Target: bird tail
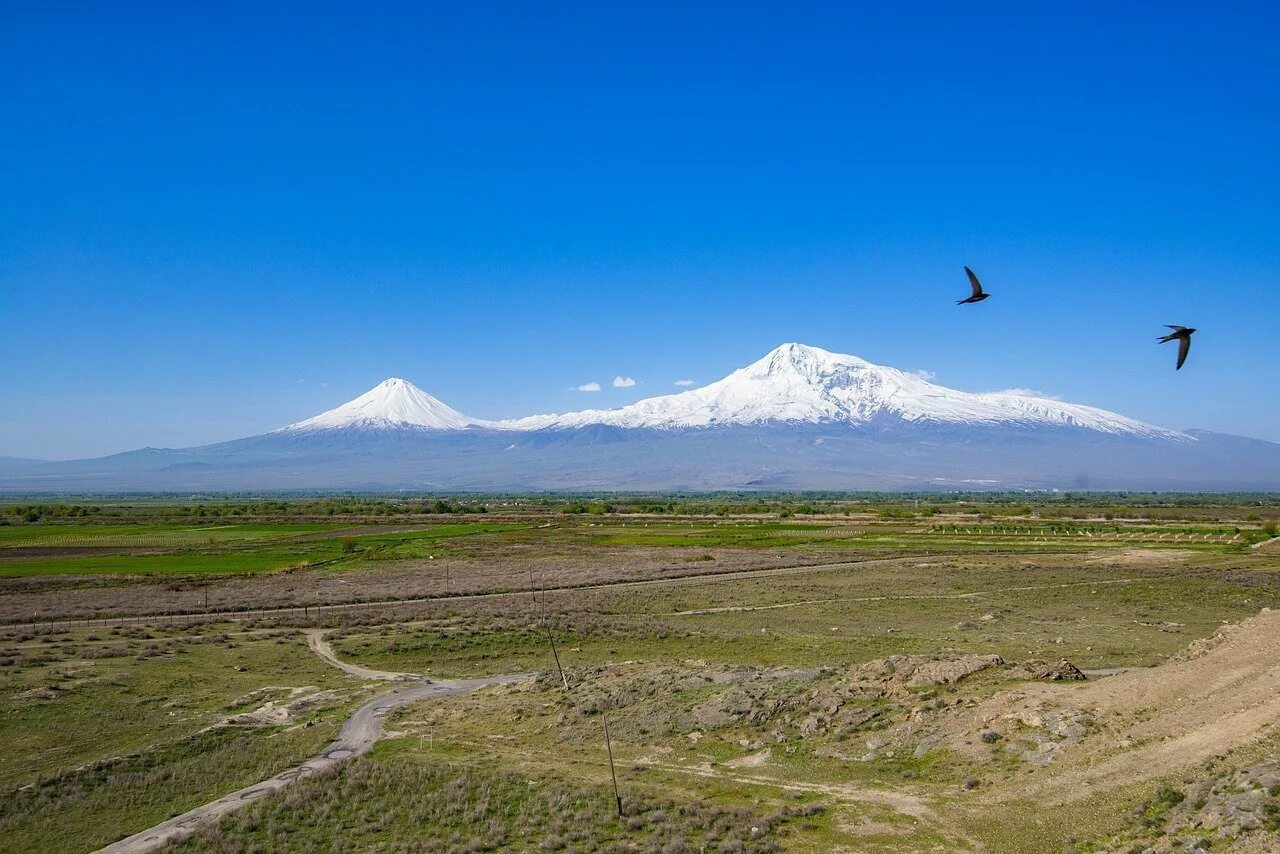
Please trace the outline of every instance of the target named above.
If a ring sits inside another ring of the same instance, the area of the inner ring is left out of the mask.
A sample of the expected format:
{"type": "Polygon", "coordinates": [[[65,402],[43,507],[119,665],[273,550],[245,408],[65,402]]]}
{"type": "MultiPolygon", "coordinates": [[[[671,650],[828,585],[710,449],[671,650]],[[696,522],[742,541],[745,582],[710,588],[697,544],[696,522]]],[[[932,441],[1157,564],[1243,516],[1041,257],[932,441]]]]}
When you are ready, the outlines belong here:
{"type": "Polygon", "coordinates": [[[1157,339],[1160,343],[1166,343],[1176,339],[1178,337],[1175,333],[1170,335],[1162,336],[1157,339]]]}

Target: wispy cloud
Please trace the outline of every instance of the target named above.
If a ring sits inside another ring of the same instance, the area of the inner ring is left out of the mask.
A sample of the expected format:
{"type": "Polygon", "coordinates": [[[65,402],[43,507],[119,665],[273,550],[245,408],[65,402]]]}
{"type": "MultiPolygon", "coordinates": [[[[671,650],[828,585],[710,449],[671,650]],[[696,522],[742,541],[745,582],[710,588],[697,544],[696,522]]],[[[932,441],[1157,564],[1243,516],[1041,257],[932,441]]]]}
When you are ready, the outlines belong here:
{"type": "Polygon", "coordinates": [[[914,370],[908,371],[906,372],[927,382],[933,382],[938,378],[934,372],[923,369],[914,370]]]}
{"type": "Polygon", "coordinates": [[[598,382],[593,381],[582,384],[576,387],[576,390],[582,392],[598,392],[602,390],[601,386],[598,382]]]}
{"type": "Polygon", "coordinates": [[[1009,388],[989,393],[996,394],[1004,394],[1055,400],[1063,400],[1061,396],[1047,393],[1036,389],[1020,388],[1009,388]]]}
{"type": "Polygon", "coordinates": [[[614,378],[612,382],[613,387],[618,388],[628,388],[636,385],[636,380],[630,377],[624,377],[619,375],[614,378]]]}
{"type": "Polygon", "coordinates": [[[690,379],[678,379],[674,381],[674,386],[685,387],[694,385],[694,380],[690,379]]]}

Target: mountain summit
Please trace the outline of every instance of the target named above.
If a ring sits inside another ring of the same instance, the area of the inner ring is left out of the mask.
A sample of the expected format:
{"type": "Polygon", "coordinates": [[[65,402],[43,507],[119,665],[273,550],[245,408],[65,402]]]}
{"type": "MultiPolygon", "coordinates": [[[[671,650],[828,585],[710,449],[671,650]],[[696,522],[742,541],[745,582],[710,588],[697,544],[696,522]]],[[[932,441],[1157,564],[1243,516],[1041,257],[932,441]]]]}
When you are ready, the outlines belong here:
{"type": "Polygon", "coordinates": [[[45,462],[0,460],[0,492],[282,490],[536,491],[541,490],[879,490],[1092,489],[1272,491],[1280,487],[1280,444],[1196,431],[1179,433],[1100,409],[1016,392],[970,393],[935,385],[923,375],[796,343],[787,343],[710,385],[621,407],[493,422],[467,417],[405,380],[391,378],[346,404],[273,432],[196,448],[144,449],[92,460],[45,462]]]}
{"type": "Polygon", "coordinates": [[[453,430],[490,425],[486,422],[465,416],[408,381],[397,378],[389,378],[352,401],[308,419],[280,428],[276,433],[313,432],[327,430],[377,430],[400,429],[453,430]]]}
{"type": "Polygon", "coordinates": [[[1093,407],[1011,392],[987,393],[962,392],[931,383],[918,374],[874,364],[860,358],[798,343],[785,343],[759,360],[703,388],[647,399],[623,408],[531,417],[500,423],[510,429],[578,428],[594,424],[626,428],[675,429],[775,422],[872,425],[901,421],[915,424],[1081,428],[1111,434],[1192,441],[1191,437],[1093,407]]]}

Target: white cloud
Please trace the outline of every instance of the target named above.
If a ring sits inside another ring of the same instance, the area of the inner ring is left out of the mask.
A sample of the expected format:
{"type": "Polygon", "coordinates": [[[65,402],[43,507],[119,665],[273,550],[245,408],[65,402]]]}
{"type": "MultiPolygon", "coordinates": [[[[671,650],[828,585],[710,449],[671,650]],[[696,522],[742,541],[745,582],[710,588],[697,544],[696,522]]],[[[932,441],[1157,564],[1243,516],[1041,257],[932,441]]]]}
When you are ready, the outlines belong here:
{"type": "Polygon", "coordinates": [[[693,386],[695,380],[689,379],[678,379],[674,381],[674,385],[681,387],[693,386]]]}
{"type": "Polygon", "coordinates": [[[992,392],[992,394],[1004,394],[1055,400],[1063,400],[1061,396],[1047,393],[1039,390],[1024,388],[1010,388],[992,392]]]}
{"type": "Polygon", "coordinates": [[[614,378],[612,382],[613,387],[618,388],[628,388],[633,386],[637,383],[633,378],[620,376],[614,378]]]}
{"type": "Polygon", "coordinates": [[[576,387],[576,390],[582,392],[599,392],[602,388],[598,382],[592,381],[583,384],[576,387]]]}
{"type": "Polygon", "coordinates": [[[937,378],[935,373],[924,369],[919,369],[906,372],[927,382],[934,382],[937,378]]]}

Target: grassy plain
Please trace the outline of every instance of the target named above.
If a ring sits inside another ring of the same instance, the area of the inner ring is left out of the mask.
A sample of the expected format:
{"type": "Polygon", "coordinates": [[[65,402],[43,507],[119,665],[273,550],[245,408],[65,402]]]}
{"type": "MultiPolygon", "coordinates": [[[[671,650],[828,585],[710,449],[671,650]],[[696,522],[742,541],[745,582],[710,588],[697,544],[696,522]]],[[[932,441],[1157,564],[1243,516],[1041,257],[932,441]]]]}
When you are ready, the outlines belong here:
{"type": "MultiPolygon", "coordinates": [[[[0,524],[0,646],[0,851],[89,850],[299,762],[330,741],[350,709],[387,686],[355,679],[312,654],[300,630],[322,627],[340,658],[367,667],[448,677],[536,671],[536,682],[415,704],[395,714],[374,753],[259,803],[176,846],[184,850],[323,850],[340,835],[350,850],[578,850],[1023,851],[1045,842],[1088,850],[1113,838],[1137,839],[1134,815],[1160,815],[1160,792],[1206,770],[1156,767],[1081,799],[1046,807],[1020,788],[1097,761],[1099,747],[1126,740],[1146,715],[1075,709],[1026,670],[1066,660],[1085,670],[1170,667],[1190,644],[1280,603],[1280,560],[1253,545],[1278,508],[1252,501],[1150,507],[1143,503],[853,503],[742,505],[559,506],[494,500],[484,513],[397,512],[401,505],[273,505],[263,515],[228,501],[213,518],[184,505],[114,503],[91,512],[0,524]],[[952,681],[906,681],[921,661],[945,668],[994,656],[1000,658],[952,681]],[[602,735],[608,717],[626,815],[616,818],[602,735]],[[263,608],[371,602],[387,607],[273,614],[263,608]],[[564,692],[551,653],[552,638],[572,688],[564,692]],[[164,625],[171,612],[187,612],[191,625],[164,625]]],[[[1224,753],[1226,765],[1263,756],[1278,719],[1259,729],[1260,743],[1224,753]]]]}

